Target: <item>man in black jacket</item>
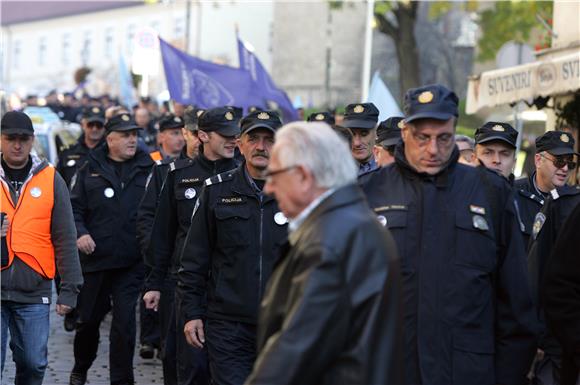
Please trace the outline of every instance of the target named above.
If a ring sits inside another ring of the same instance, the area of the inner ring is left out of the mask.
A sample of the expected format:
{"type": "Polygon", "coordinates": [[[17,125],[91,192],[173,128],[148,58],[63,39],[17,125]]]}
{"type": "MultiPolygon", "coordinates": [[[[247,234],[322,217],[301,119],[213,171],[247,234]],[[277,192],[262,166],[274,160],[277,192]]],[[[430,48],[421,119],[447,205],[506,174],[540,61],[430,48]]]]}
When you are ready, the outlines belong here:
{"type": "Polygon", "coordinates": [[[246,384],[402,384],[402,326],[401,295],[395,242],[376,220],[356,183],[357,168],[344,141],[324,123],[291,123],[277,133],[265,191],[275,196],[284,215],[289,218],[289,242],[284,245],[261,305],[258,329],[258,343],[259,355],[246,384]]]}
{"type": "Polygon", "coordinates": [[[395,163],[370,173],[360,179],[370,205],[383,225],[389,228],[395,239],[401,259],[405,316],[405,366],[407,383],[461,384],[524,384],[535,350],[537,325],[526,270],[526,256],[514,204],[513,192],[507,180],[494,172],[457,163],[459,155],[454,139],[458,110],[458,98],[453,92],[440,85],[431,85],[408,90],[405,99],[405,126],[402,133],[403,142],[395,150],[395,163]]]}
{"type": "Polygon", "coordinates": [[[136,237],[136,221],[137,206],[144,192],[146,179],[153,162],[147,153],[137,148],[137,126],[128,114],[121,114],[110,119],[106,125],[106,144],[90,153],[88,162],[79,171],[71,183],[72,189],[71,197],[77,232],[77,245],[79,249],[85,284],[79,296],[79,319],[74,340],[75,363],[69,382],[74,385],[85,384],[88,370],[96,357],[99,340],[99,326],[105,315],[112,309],[113,315],[110,340],[110,384],[134,384],[133,359],[136,329],[135,306],[143,280],[143,264],[136,237]]]}
{"type": "Polygon", "coordinates": [[[83,112],[81,123],[82,133],[75,145],[63,151],[59,156],[59,160],[57,164],[57,170],[63,178],[69,187],[73,176],[77,171],[86,161],[90,150],[91,150],[101,143],[105,133],[104,125],[105,121],[104,110],[99,107],[88,107],[83,112]]]}
{"type": "Polygon", "coordinates": [[[167,385],[174,383],[185,384],[207,382],[207,361],[203,353],[186,344],[182,331],[183,323],[178,317],[179,300],[174,299],[177,271],[185,237],[189,228],[194,207],[206,179],[212,176],[235,168],[236,164],[233,158],[239,127],[240,112],[228,107],[220,107],[205,111],[198,117],[198,136],[203,143],[199,155],[194,159],[178,159],[170,164],[168,174],[159,197],[159,203],[152,231],[152,237],[148,252],[152,256],[154,263],[146,284],[146,292],[143,298],[147,307],[155,309],[161,308],[163,329],[170,328],[163,332],[165,336],[163,357],[164,371],[164,380],[167,385]],[[160,298],[162,288],[164,293],[164,299],[160,298]]]}
{"type": "Polygon", "coordinates": [[[250,372],[255,358],[255,327],[259,303],[276,259],[277,246],[286,238],[286,217],[279,211],[276,201],[262,192],[265,180],[264,174],[268,165],[276,129],[282,125],[277,113],[266,111],[255,111],[242,119],[242,134],[238,144],[245,160],[237,169],[207,179],[184,244],[179,275],[179,291],[182,297],[182,311],[185,322],[184,332],[188,342],[200,350],[207,343],[210,371],[213,382],[220,385],[241,385],[250,372]]]}

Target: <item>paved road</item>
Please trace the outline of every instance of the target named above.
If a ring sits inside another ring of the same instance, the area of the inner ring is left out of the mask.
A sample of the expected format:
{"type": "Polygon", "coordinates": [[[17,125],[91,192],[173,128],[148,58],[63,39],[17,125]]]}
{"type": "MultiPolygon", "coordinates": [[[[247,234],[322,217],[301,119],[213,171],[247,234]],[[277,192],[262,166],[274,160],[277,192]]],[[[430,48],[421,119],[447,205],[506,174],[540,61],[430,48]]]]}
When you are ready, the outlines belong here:
{"type": "MultiPolygon", "coordinates": [[[[44,380],[44,385],[51,385],[68,384],[70,372],[74,363],[73,352],[73,332],[66,332],[63,327],[63,318],[57,315],[53,304],[51,312],[51,326],[48,350],[48,366],[44,380]]],[[[101,326],[101,341],[97,358],[89,371],[87,384],[94,385],[102,385],[109,384],[108,354],[109,350],[108,339],[111,319],[109,314],[101,326]]],[[[161,361],[156,358],[149,360],[144,360],[139,357],[137,347],[134,360],[135,380],[138,385],[152,385],[163,384],[161,361]]],[[[7,354],[4,372],[1,385],[13,384],[15,370],[9,348],[7,348],[7,354]]]]}

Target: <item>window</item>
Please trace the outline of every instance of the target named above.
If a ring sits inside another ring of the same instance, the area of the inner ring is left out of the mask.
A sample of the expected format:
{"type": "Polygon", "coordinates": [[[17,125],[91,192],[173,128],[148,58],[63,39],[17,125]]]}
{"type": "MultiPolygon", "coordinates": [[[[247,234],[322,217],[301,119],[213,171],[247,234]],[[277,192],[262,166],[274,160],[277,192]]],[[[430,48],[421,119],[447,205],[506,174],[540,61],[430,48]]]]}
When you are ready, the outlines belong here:
{"type": "Polygon", "coordinates": [[[21,58],[21,42],[19,41],[14,41],[13,52],[13,60],[12,64],[14,69],[19,69],[21,58]]]}
{"type": "Polygon", "coordinates": [[[84,33],[82,46],[81,53],[82,62],[84,66],[88,65],[90,61],[91,57],[92,41],[92,35],[90,31],[85,31],[84,33]]]}
{"type": "Polygon", "coordinates": [[[114,54],[113,50],[114,36],[113,29],[114,28],[110,27],[106,29],[105,34],[104,54],[106,58],[111,58],[114,54]]]}
{"type": "Polygon", "coordinates": [[[38,50],[38,65],[44,65],[46,64],[47,46],[47,41],[46,37],[42,37],[39,39],[38,50]]]}
{"type": "Polygon", "coordinates": [[[69,33],[67,33],[62,36],[62,64],[65,66],[69,65],[71,61],[71,38],[69,33]]]}

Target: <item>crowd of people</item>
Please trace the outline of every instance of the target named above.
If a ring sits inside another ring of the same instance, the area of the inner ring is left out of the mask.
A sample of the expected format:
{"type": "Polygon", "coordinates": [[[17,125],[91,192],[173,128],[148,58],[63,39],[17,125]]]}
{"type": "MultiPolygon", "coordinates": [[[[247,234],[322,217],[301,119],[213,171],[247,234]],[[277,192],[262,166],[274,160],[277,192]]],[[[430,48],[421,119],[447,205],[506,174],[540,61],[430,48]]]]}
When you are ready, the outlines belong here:
{"type": "Polygon", "coordinates": [[[405,115],[378,122],[379,108],[371,103],[351,103],[339,119],[326,110],[310,114],[306,120],[284,124],[276,111],[221,106],[205,110],[175,103],[160,110],[147,98],[129,110],[109,98],[91,98],[73,105],[47,98],[47,105],[63,119],[80,122],[83,131],[76,144],[61,151],[56,168],[31,152],[35,129],[28,115],[14,110],[2,116],[2,325],[2,369],[9,333],[16,369],[16,384],[42,384],[46,367],[52,279],[57,283],[56,312],[64,317],[64,327],[74,335],[70,385],[89,383],[92,365],[98,353],[100,325],[107,314],[112,313],[109,347],[110,384],[135,384],[133,360],[137,345],[137,313],[140,317],[139,354],[148,360],[157,355],[162,361],[164,384],[177,384],[577,384],[580,365],[580,275],[574,238],[580,214],[580,186],[567,184],[578,163],[574,137],[569,131],[549,131],[536,139],[535,171],[521,180],[514,177],[518,131],[507,122],[488,122],[474,130],[474,138],[457,135],[458,99],[454,92],[438,84],[407,90],[404,102],[405,115]]]}

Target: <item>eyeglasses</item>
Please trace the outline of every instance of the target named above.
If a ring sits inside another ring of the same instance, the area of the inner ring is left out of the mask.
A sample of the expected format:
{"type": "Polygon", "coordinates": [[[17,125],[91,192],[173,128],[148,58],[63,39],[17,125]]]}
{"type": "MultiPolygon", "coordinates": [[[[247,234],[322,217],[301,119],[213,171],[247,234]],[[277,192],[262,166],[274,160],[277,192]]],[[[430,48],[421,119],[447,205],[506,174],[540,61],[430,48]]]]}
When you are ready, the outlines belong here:
{"type": "Polygon", "coordinates": [[[572,170],[576,168],[577,163],[571,160],[573,158],[562,156],[556,156],[553,158],[547,157],[546,155],[540,154],[540,156],[552,162],[554,166],[558,169],[564,168],[567,164],[569,170],[572,170]]]}
{"type": "Polygon", "coordinates": [[[454,139],[453,134],[444,134],[437,136],[432,136],[421,134],[416,133],[412,131],[412,135],[415,140],[421,148],[427,145],[431,142],[431,140],[435,139],[437,146],[440,147],[448,146],[454,139]]]}
{"type": "Polygon", "coordinates": [[[291,166],[283,168],[276,170],[267,171],[264,176],[266,179],[267,180],[271,180],[272,177],[279,174],[286,172],[287,172],[296,168],[300,166],[297,165],[292,165],[294,166],[291,166]]]}

